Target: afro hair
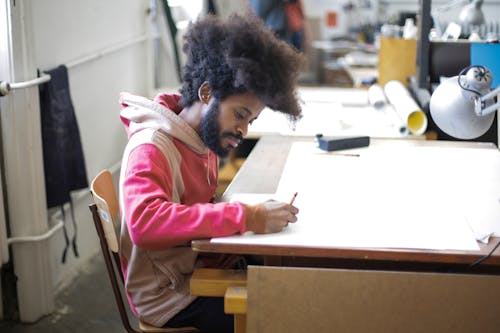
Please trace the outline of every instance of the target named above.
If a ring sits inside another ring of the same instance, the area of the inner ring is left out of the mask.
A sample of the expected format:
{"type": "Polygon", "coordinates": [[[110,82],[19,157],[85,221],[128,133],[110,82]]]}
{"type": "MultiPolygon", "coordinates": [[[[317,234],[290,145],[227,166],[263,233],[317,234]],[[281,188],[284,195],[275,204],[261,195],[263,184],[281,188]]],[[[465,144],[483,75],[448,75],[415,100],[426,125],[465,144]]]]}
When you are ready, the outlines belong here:
{"type": "Polygon", "coordinates": [[[234,94],[249,92],[258,96],[264,104],[274,110],[287,114],[293,122],[301,117],[301,110],[295,88],[296,80],[304,60],[303,55],[285,42],[276,38],[272,31],[265,28],[262,20],[251,12],[244,16],[236,14],[224,19],[209,15],[192,23],[184,37],[183,51],[187,54],[187,60],[183,70],[183,82],[181,90],[181,104],[185,107],[190,106],[198,100],[198,89],[206,80],[210,86],[212,95],[219,100],[234,94]]]}

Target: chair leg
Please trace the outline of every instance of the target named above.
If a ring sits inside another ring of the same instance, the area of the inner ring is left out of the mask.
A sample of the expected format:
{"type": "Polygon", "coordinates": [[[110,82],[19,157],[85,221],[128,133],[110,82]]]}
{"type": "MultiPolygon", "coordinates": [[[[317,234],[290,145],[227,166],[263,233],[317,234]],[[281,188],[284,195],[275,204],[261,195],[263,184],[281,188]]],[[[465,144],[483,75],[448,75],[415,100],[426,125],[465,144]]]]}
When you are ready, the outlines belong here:
{"type": "Polygon", "coordinates": [[[225,293],[224,300],[224,308],[225,312],[229,314],[233,314],[234,318],[234,333],[246,333],[246,323],[247,301],[247,288],[234,286],[235,287],[228,287],[225,293]]]}
{"type": "Polygon", "coordinates": [[[246,314],[234,314],[234,333],[245,333],[246,331],[246,314]]]}

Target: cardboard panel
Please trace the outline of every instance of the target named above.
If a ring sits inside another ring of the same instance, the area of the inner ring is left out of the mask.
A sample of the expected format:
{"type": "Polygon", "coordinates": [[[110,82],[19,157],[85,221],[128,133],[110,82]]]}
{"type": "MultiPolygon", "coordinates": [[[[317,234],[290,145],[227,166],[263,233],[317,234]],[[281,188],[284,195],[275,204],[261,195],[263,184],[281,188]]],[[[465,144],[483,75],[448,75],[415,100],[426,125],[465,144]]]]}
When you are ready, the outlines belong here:
{"type": "Polygon", "coordinates": [[[393,272],[349,270],[250,266],[248,274],[248,291],[247,332],[271,333],[288,332],[372,332],[500,332],[500,276],[446,274],[436,273],[393,272]]]}
{"type": "Polygon", "coordinates": [[[408,77],[415,75],[416,71],[416,48],[417,44],[415,39],[411,39],[407,40],[398,38],[393,38],[381,37],[380,42],[379,60],[378,67],[378,83],[383,87],[388,82],[392,80],[397,80],[404,84],[408,88],[408,77]]]}

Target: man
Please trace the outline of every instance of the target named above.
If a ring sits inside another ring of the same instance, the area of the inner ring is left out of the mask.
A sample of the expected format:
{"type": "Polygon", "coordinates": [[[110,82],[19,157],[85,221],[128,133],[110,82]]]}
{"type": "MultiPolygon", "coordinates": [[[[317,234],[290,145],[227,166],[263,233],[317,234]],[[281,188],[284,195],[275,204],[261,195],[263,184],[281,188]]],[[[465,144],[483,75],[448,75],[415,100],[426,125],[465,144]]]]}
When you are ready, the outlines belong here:
{"type": "Polygon", "coordinates": [[[238,203],[215,203],[213,199],[217,184],[218,159],[237,147],[247,132],[249,124],[256,119],[265,106],[281,111],[294,120],[300,117],[301,110],[297,100],[294,85],[302,60],[301,56],[284,42],[277,40],[270,31],[264,29],[261,21],[252,15],[240,16],[234,15],[225,21],[209,16],[192,24],[186,34],[184,49],[187,55],[187,62],[184,69],[181,96],[161,94],[154,101],[125,93],[121,95],[122,110],[120,116],[130,138],[124,153],[120,178],[120,203],[123,220],[121,234],[121,260],[127,295],[136,315],[142,320],[155,326],[196,326],[204,332],[233,332],[233,318],[223,313],[223,298],[194,297],[189,295],[189,280],[194,268],[206,265],[203,259],[191,250],[189,240],[223,236],[250,231],[257,233],[279,232],[291,222],[296,222],[298,209],[290,204],[271,200],[257,205],[238,203]]]}

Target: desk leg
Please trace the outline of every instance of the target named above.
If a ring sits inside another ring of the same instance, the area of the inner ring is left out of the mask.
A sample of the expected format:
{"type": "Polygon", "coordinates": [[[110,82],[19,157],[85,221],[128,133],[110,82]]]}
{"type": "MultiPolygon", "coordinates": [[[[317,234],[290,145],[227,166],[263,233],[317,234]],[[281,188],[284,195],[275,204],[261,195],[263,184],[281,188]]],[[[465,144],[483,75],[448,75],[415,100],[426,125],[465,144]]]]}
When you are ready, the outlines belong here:
{"type": "Polygon", "coordinates": [[[246,331],[246,314],[234,314],[234,332],[237,333],[245,333],[246,331]]]}

